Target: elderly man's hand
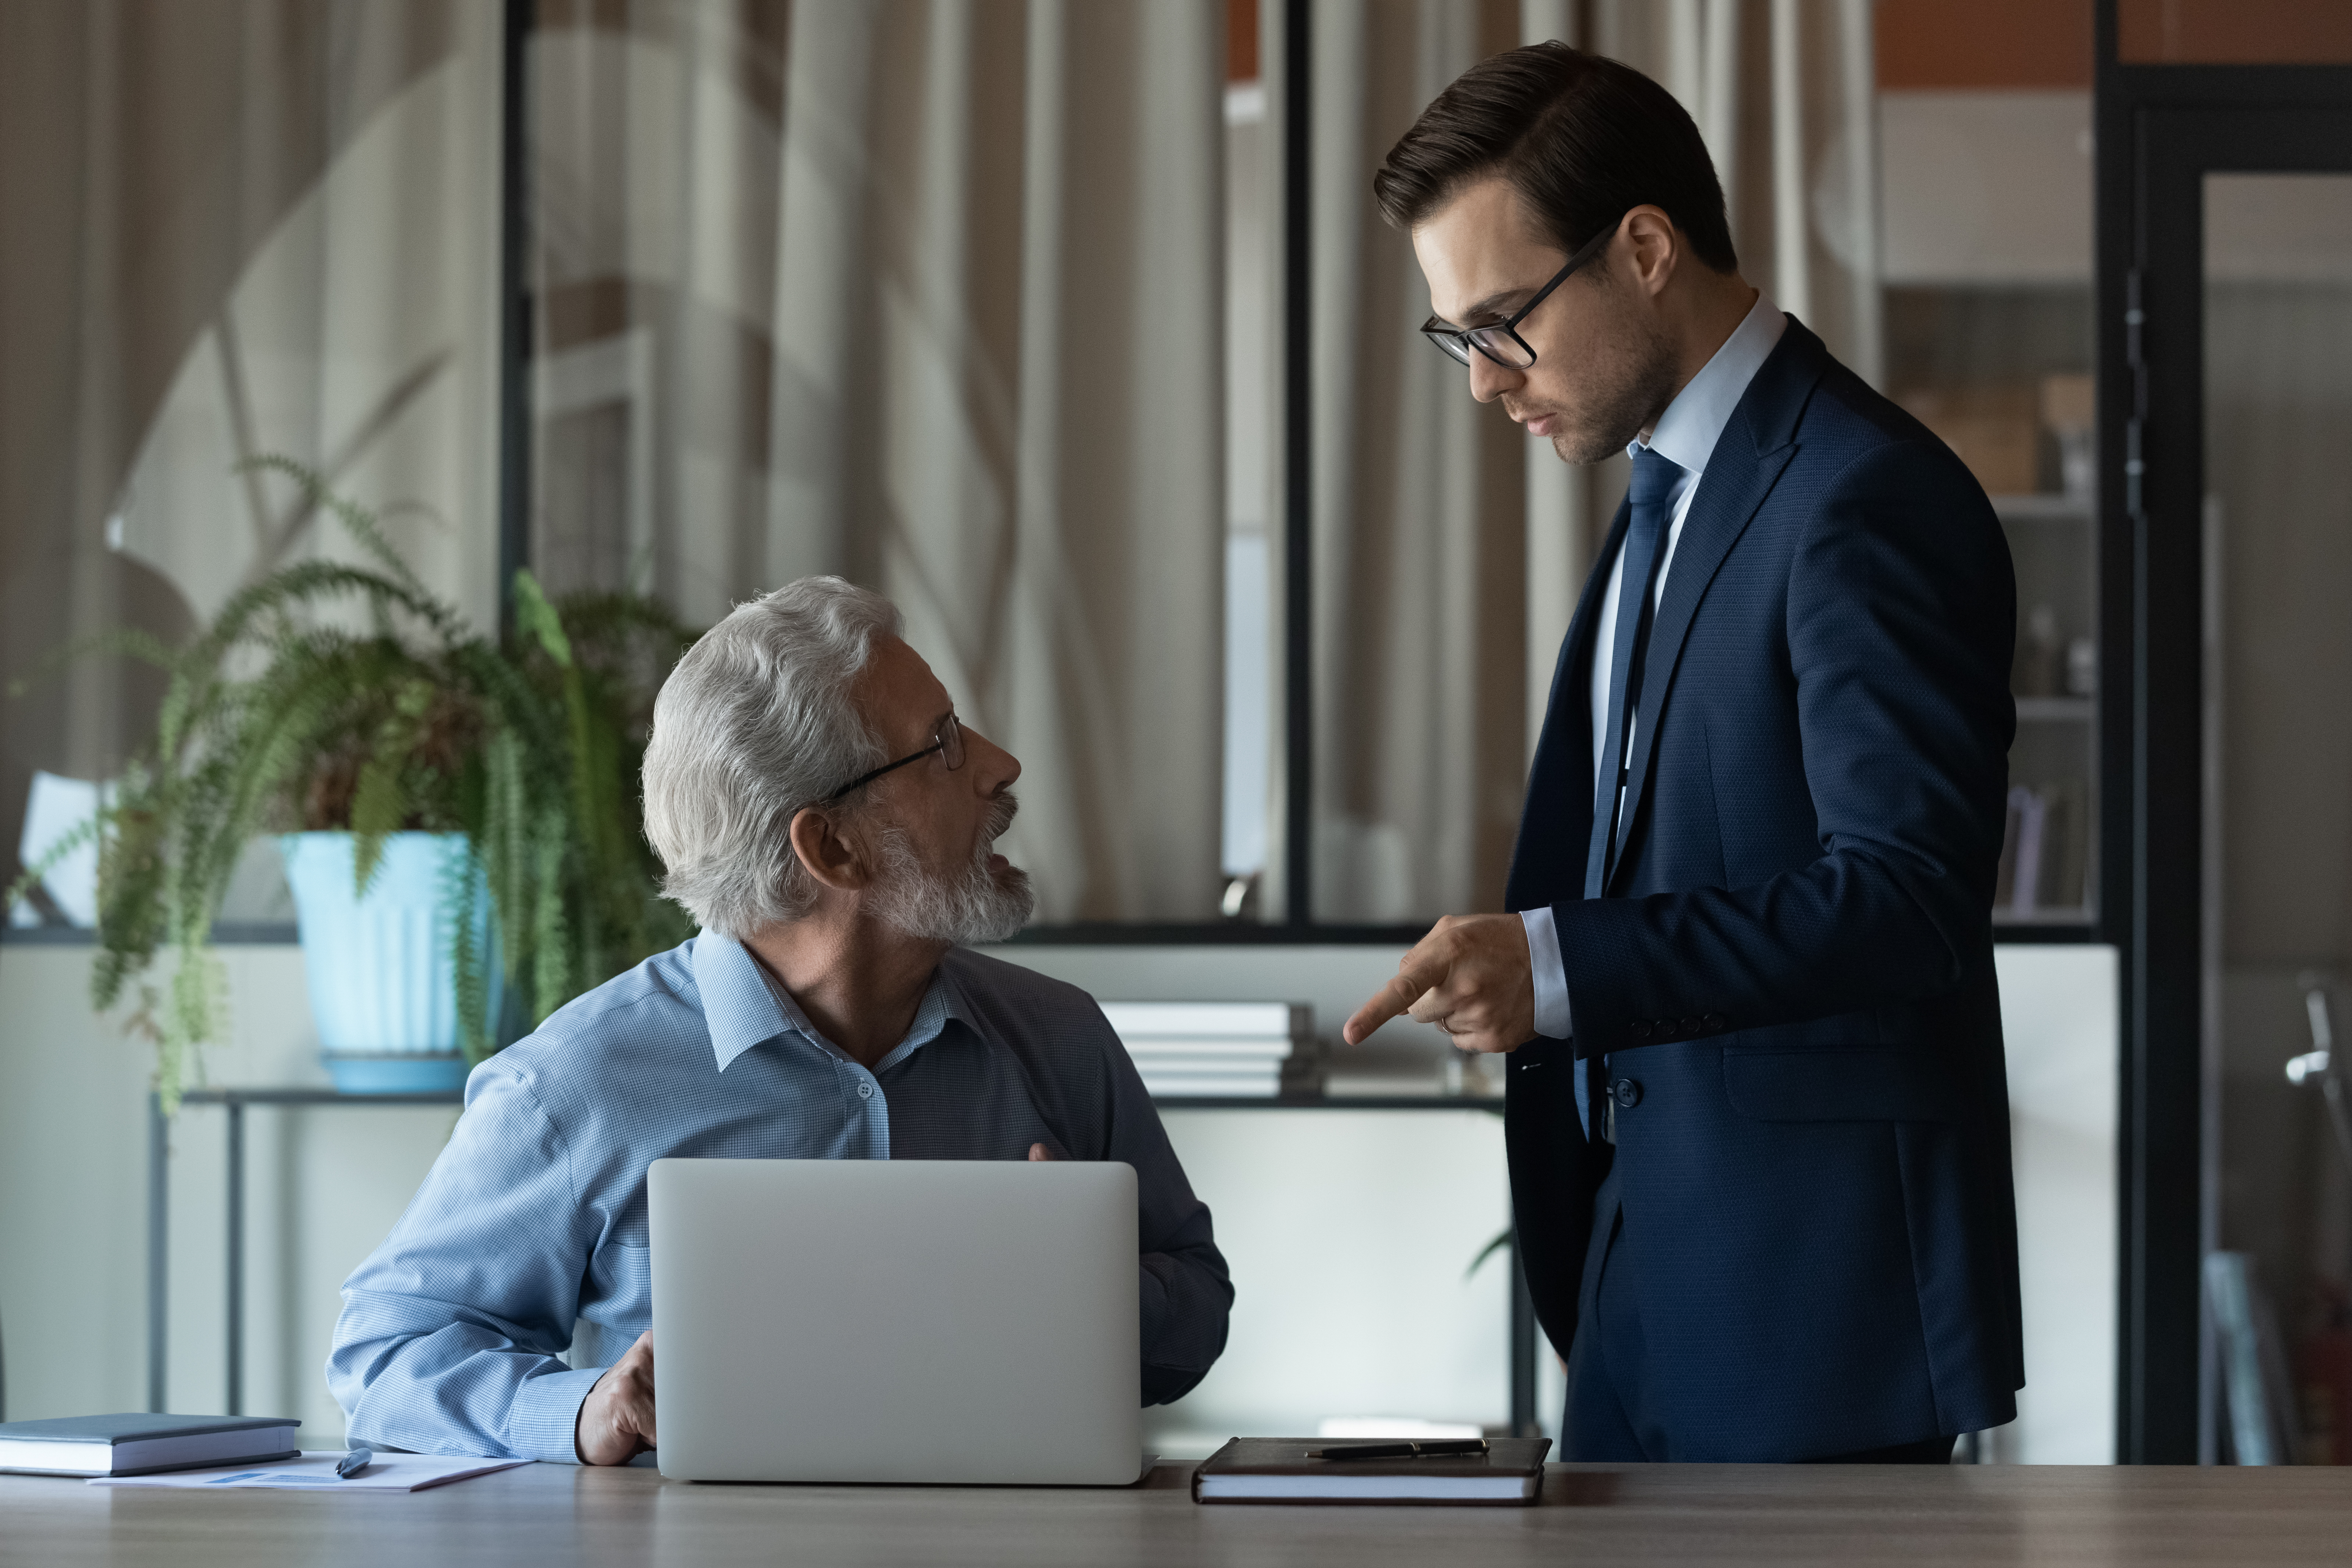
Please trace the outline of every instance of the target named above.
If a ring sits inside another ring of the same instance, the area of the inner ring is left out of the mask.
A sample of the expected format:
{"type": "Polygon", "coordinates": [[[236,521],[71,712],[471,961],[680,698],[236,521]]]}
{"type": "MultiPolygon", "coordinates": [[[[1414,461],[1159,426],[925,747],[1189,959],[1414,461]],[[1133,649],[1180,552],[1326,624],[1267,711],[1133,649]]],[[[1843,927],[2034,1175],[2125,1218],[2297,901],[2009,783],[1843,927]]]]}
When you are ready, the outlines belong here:
{"type": "Polygon", "coordinates": [[[625,1464],[637,1454],[656,1447],[653,1337],[649,1330],[597,1381],[583,1402],[575,1423],[575,1449],[583,1464],[609,1466],[625,1464]]]}
{"type": "Polygon", "coordinates": [[[1446,916],[1402,960],[1399,973],[1349,1019],[1342,1033],[1349,1045],[1360,1044],[1388,1020],[1404,1013],[1447,1034],[1459,1049],[1507,1053],[1534,1037],[1534,986],[1526,928],[1517,914],[1446,916]]]}

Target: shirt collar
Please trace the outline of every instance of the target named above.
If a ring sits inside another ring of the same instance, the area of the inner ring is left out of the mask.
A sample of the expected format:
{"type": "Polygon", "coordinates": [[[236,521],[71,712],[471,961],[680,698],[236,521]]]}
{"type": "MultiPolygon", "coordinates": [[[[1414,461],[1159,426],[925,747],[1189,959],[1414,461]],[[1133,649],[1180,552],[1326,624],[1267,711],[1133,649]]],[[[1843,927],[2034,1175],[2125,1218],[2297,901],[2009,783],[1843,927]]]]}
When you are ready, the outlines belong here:
{"type": "MultiPolygon", "coordinates": [[[[1731,335],[1667,406],[1652,432],[1648,447],[1691,474],[1701,474],[1746,389],[1781,336],[1788,319],[1762,292],[1731,335]]],[[[1628,447],[1629,456],[1644,444],[1637,440],[1628,447]]]]}
{"type": "MultiPolygon", "coordinates": [[[[788,1033],[796,1033],[829,1055],[845,1055],[810,1022],[786,989],[737,940],[706,931],[694,939],[693,967],[717,1066],[722,1073],[742,1053],[788,1033]]],[[[874,1069],[877,1074],[898,1064],[915,1050],[939,1037],[950,1017],[970,1024],[942,968],[935,972],[907,1036],[874,1069]]]]}

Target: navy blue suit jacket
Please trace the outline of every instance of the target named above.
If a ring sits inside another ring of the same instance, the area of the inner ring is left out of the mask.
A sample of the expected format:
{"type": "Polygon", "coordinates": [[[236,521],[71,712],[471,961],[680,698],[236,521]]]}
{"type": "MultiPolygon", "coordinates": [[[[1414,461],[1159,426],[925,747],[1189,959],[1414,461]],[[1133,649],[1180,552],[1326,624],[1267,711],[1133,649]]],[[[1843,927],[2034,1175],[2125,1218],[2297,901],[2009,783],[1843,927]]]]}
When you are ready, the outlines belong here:
{"type": "Polygon", "coordinates": [[[1794,319],[1745,393],[1707,463],[1670,564],[1643,669],[1618,863],[1602,899],[1582,897],[1595,784],[1588,689],[1599,604],[1628,521],[1622,507],[1560,654],[1507,889],[1511,910],[1552,906],[1573,1011],[1574,1041],[1531,1041],[1508,1058],[1507,1121],[1520,1257],[1543,1328],[1564,1354],[1574,1333],[1595,1188],[1614,1162],[1645,1343],[1644,1405],[1664,1415],[1672,1459],[1794,1460],[1988,1428],[2010,1420],[2023,1377],[2007,1100],[1990,911],[2004,825],[2015,590],[2006,541],[1981,489],[1947,447],[1837,362],[1794,319]],[[1576,1058],[1602,1052],[1643,1093],[1618,1115],[1618,1143],[1586,1141],[1572,1099],[1576,1058]]]}

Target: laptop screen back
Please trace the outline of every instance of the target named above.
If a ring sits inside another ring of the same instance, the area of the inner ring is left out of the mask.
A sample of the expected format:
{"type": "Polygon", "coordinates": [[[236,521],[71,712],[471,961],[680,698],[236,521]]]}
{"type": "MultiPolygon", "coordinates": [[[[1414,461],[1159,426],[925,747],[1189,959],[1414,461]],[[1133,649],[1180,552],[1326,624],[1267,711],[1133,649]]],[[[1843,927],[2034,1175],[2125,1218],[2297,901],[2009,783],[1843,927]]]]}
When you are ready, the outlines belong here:
{"type": "Polygon", "coordinates": [[[689,1479],[976,1484],[1127,1484],[1136,1479],[1140,1446],[1136,1180],[1125,1163],[663,1159],[650,1166],[649,1185],[658,1463],[664,1476],[689,1479]]]}

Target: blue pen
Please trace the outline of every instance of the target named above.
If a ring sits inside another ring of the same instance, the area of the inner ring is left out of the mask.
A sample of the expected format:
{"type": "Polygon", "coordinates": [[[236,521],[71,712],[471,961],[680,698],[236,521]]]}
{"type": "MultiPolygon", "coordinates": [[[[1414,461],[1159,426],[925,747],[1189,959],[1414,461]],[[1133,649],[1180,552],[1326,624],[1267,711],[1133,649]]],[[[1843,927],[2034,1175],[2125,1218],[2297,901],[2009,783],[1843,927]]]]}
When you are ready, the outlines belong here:
{"type": "Polygon", "coordinates": [[[371,1463],[374,1457],[373,1450],[366,1447],[353,1447],[342,1457],[336,1466],[336,1474],[339,1479],[350,1479],[371,1463]]]}

